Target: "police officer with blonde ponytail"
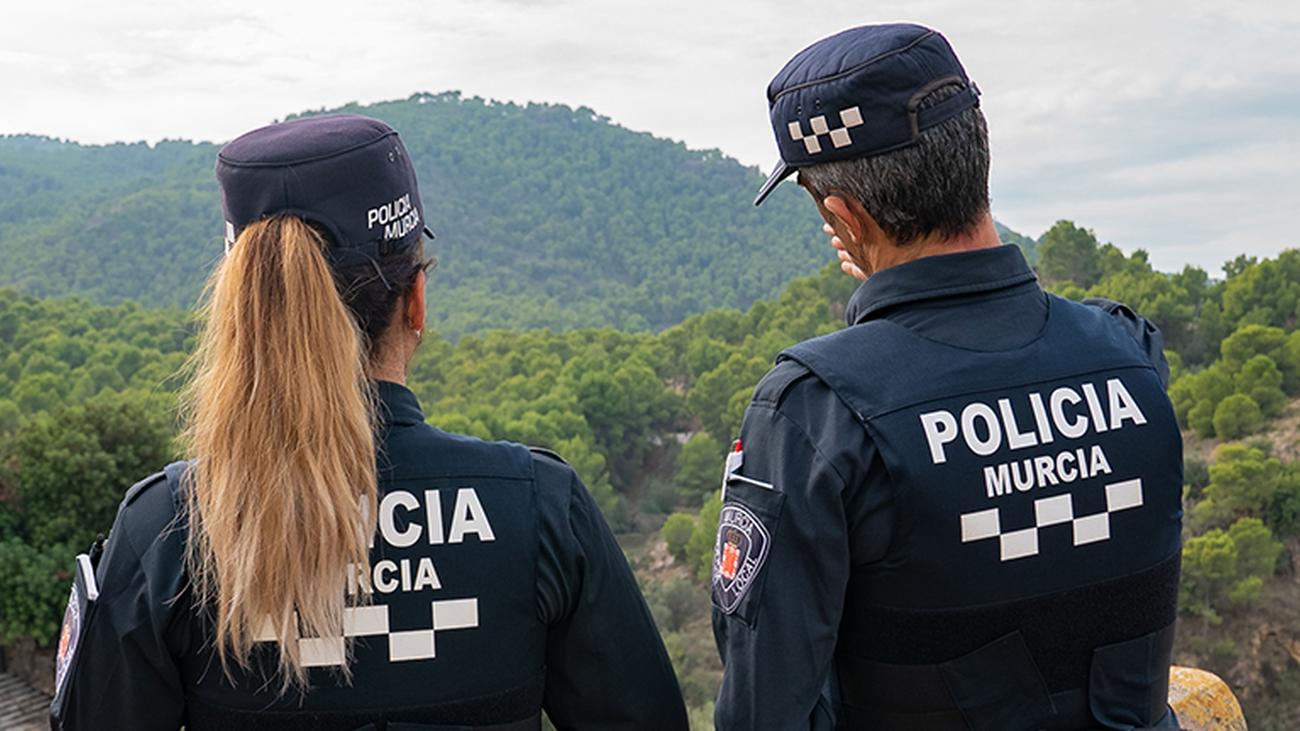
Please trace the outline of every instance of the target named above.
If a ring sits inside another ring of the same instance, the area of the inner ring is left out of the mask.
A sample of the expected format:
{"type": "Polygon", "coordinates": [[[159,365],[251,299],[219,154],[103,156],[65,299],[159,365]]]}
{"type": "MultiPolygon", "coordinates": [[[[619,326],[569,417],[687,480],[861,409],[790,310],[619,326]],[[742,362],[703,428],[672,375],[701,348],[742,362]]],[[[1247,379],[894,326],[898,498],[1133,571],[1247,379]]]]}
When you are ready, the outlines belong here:
{"type": "Polygon", "coordinates": [[[222,149],[216,164],[226,222],[227,253],[209,281],[205,319],[185,405],[189,459],[137,484],[127,494],[97,565],[84,559],[66,616],[52,719],[55,729],[281,729],[407,731],[422,729],[540,730],[543,709],[560,729],[686,729],[685,709],[667,656],[622,553],[574,470],[551,454],[445,433],[427,423],[403,376],[425,328],[423,237],[427,232],[413,166],[395,131],[371,118],[342,115],[301,119],[248,132],[222,149]]]}

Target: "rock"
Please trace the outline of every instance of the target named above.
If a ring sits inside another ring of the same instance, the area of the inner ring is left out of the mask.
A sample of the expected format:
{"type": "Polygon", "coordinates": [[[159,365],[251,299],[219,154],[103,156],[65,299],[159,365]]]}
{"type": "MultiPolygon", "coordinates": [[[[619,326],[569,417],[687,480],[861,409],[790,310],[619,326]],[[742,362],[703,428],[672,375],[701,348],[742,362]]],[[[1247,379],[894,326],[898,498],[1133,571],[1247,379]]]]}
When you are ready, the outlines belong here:
{"type": "Polygon", "coordinates": [[[1192,668],[1175,666],[1171,668],[1170,677],[1169,703],[1175,712],[1184,731],[1247,731],[1246,721],[1235,696],[1225,682],[1212,673],[1192,668]]]}

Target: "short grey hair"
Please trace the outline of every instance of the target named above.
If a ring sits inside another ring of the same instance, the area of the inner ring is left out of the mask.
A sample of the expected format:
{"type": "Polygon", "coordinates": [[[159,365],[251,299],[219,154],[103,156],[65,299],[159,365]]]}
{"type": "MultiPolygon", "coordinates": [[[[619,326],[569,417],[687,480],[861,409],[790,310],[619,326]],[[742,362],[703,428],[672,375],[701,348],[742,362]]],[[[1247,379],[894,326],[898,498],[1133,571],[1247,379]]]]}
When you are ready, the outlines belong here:
{"type": "MultiPolygon", "coordinates": [[[[988,189],[989,151],[986,120],[977,105],[938,125],[921,132],[916,143],[900,149],[873,156],[833,162],[799,168],[800,181],[820,201],[834,192],[855,198],[898,245],[906,245],[934,233],[947,238],[972,232],[990,209],[988,189]]],[[[918,105],[921,110],[961,92],[962,86],[946,86],[932,92],[918,105]]]]}

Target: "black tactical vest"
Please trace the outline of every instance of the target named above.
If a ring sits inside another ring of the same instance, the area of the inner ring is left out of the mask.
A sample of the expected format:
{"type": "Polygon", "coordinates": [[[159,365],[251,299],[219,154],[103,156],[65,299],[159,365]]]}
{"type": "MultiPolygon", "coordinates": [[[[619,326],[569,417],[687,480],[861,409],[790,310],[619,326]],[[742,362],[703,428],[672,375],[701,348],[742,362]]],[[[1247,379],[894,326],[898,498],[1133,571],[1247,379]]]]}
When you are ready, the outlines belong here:
{"type": "Polygon", "coordinates": [[[1049,296],[1049,317],[1042,336],[1014,351],[984,352],[937,343],[887,320],[876,320],[794,346],[782,354],[814,371],[854,413],[878,449],[891,478],[896,519],[891,547],[883,561],[853,567],[837,647],[837,669],[844,708],[851,728],[995,731],[1150,727],[1164,716],[1179,572],[1182,473],[1180,435],[1169,400],[1146,353],[1112,316],[1099,309],[1049,296]]]}
{"type": "MultiPolygon", "coordinates": [[[[233,686],[207,651],[186,654],[183,673],[195,679],[187,704],[190,731],[280,729],[476,729],[508,731],[540,730],[547,629],[539,617],[536,586],[539,540],[532,454],[520,445],[489,444],[418,425],[385,438],[379,464],[379,526],[371,552],[371,567],[349,581],[349,593],[364,581],[373,589],[371,603],[351,609],[344,625],[352,647],[333,641],[294,638],[311,665],[313,689],[302,698],[293,692],[277,699],[273,679],[274,641],[267,641],[251,672],[238,671],[233,686]],[[340,681],[344,651],[352,652],[352,682],[340,681]]],[[[211,624],[204,621],[195,631],[207,634],[211,624]]]]}

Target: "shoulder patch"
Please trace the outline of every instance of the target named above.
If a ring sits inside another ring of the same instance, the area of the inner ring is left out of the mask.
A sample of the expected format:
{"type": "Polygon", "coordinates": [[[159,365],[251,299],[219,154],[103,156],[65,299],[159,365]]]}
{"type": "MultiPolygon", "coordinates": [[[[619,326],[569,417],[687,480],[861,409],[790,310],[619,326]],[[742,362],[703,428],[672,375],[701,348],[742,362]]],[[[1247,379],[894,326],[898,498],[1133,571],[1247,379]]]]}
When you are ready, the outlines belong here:
{"type": "Polygon", "coordinates": [[[712,588],[715,602],[727,615],[735,612],[764,565],[771,542],[770,533],[761,520],[745,506],[733,503],[724,504],[719,520],[712,575],[712,588]]]}
{"type": "Polygon", "coordinates": [[[81,599],[75,582],[72,587],[68,603],[64,614],[56,657],[56,673],[55,684],[56,692],[61,691],[72,663],[81,634],[82,614],[81,599]]]}
{"type": "Polygon", "coordinates": [[[62,623],[55,661],[55,678],[56,704],[65,698],[64,687],[68,680],[70,673],[91,608],[99,595],[92,559],[86,554],[79,554],[75,560],[74,576],[69,598],[62,623]]]}

